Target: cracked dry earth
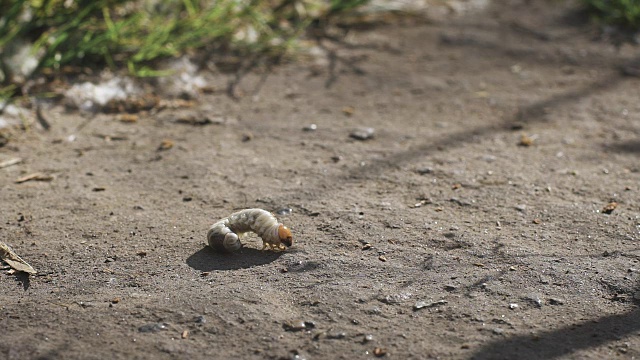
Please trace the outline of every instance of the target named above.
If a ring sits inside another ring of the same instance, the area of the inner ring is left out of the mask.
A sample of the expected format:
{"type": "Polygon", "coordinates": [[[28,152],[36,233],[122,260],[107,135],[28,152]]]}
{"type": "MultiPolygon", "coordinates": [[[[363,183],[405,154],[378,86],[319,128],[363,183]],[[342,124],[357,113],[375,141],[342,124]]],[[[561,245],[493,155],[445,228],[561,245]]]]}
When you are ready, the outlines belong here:
{"type": "MultiPolygon", "coordinates": [[[[484,10],[441,20],[390,25],[350,33],[343,43],[325,43],[332,55],[327,62],[289,64],[274,69],[257,93],[235,101],[221,92],[202,96],[194,109],[162,111],[133,123],[118,122],[115,115],[100,114],[88,119],[57,105],[46,111],[52,130],[31,128],[0,149],[0,161],[20,156],[24,162],[0,170],[1,238],[40,272],[32,277],[0,275],[0,358],[7,359],[304,359],[553,359],[628,359],[640,357],[640,243],[640,78],[624,76],[619,69],[640,55],[639,46],[624,44],[618,47],[597,38],[597,30],[582,21],[572,2],[496,1],[484,10]],[[219,254],[204,246],[208,226],[238,209],[249,207],[293,211],[277,217],[293,230],[295,245],[285,252],[260,252],[261,240],[251,237],[239,254],[219,254]],[[172,122],[180,110],[211,114],[224,121],[199,127],[172,122]],[[361,126],[375,128],[374,138],[362,141],[349,137],[351,130],[361,126]],[[15,183],[18,178],[36,172],[54,176],[52,180],[15,183]],[[316,131],[302,130],[316,123],[316,131]],[[611,201],[618,206],[607,214],[611,201]]],[[[239,87],[249,95],[261,80],[261,73],[245,77],[239,87]]]]}

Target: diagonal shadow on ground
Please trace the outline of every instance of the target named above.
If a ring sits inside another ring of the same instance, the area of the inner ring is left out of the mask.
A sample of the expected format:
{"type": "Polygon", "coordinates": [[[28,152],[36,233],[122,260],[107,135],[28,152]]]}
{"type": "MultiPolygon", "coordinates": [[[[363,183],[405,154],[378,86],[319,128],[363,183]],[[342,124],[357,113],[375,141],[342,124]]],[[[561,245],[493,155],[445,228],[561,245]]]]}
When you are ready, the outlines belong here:
{"type": "MultiPolygon", "coordinates": [[[[627,79],[615,69],[604,76],[580,88],[571,90],[559,95],[554,95],[525,107],[495,123],[490,123],[470,129],[449,134],[437,139],[433,139],[409,150],[391,154],[382,159],[369,161],[366,166],[352,167],[333,177],[323,178],[313,187],[326,190],[315,192],[314,197],[324,197],[328,191],[348,191],[349,187],[336,189],[329,184],[343,183],[347,180],[355,180],[352,184],[376,178],[379,174],[398,168],[417,159],[428,156],[431,152],[455,148],[464,145],[474,138],[488,136],[498,132],[509,131],[513,124],[519,123],[527,125],[548,121],[544,115],[551,109],[562,107],[590,96],[613,89],[627,79]]],[[[523,335],[510,337],[486,344],[476,351],[471,358],[478,359],[511,359],[515,357],[530,359],[550,359],[568,355],[580,350],[599,346],[629,335],[640,330],[640,310],[636,309],[626,313],[604,316],[594,320],[579,322],[557,329],[550,330],[534,335],[523,335]]],[[[631,146],[624,146],[619,150],[628,151],[636,151],[636,143],[631,146]]],[[[620,65],[613,61],[612,68],[616,69],[620,65]]],[[[513,53],[499,51],[498,53],[513,55],[513,53]]],[[[274,199],[275,203],[284,199],[274,199]]]]}
{"type": "Polygon", "coordinates": [[[481,360],[498,359],[510,359],[516,358],[535,360],[551,359],[568,355],[582,349],[597,347],[612,341],[618,340],[640,330],[640,309],[637,308],[631,312],[606,316],[593,320],[573,324],[559,329],[551,330],[533,335],[522,335],[510,337],[484,345],[469,358],[481,360]]]}

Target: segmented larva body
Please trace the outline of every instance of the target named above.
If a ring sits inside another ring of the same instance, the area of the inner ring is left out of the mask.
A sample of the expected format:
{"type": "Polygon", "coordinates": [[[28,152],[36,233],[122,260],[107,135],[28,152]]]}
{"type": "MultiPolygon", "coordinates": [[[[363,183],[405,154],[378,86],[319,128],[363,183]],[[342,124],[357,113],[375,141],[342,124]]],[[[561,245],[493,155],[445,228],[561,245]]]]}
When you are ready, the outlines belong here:
{"type": "Polygon", "coordinates": [[[239,250],[242,246],[240,239],[244,233],[253,232],[262,238],[263,244],[262,250],[269,248],[273,250],[284,250],[292,245],[293,241],[291,231],[282,224],[278,222],[274,215],[263,209],[254,208],[252,209],[247,209],[236,212],[212,225],[207,234],[208,245],[217,250],[229,251],[233,252],[239,250]]]}

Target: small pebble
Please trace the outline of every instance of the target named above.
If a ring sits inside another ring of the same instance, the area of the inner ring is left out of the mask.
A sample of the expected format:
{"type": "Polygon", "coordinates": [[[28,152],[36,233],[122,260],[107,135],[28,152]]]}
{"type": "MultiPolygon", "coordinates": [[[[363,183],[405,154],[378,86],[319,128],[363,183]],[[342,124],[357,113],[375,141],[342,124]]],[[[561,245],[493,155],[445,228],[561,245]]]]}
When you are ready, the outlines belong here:
{"type": "Polygon", "coordinates": [[[512,304],[509,304],[509,308],[513,310],[518,308],[519,307],[518,304],[514,303],[510,303],[512,304]]]}
{"type": "Polygon", "coordinates": [[[434,302],[428,303],[424,301],[419,301],[414,305],[413,310],[416,311],[425,308],[429,308],[437,306],[446,304],[448,302],[445,300],[439,300],[434,302]]]}
{"type": "Polygon", "coordinates": [[[195,323],[202,324],[206,323],[207,321],[204,315],[199,315],[201,316],[197,316],[194,320],[195,323]]]}
{"type": "Polygon", "coordinates": [[[519,143],[518,144],[519,146],[528,147],[533,145],[534,143],[534,138],[523,134],[520,139],[519,143]]]}
{"type": "Polygon", "coordinates": [[[337,339],[337,340],[346,338],[347,336],[348,335],[344,332],[338,332],[340,333],[327,334],[327,339],[337,339]]]}
{"type": "Polygon", "coordinates": [[[303,131],[310,132],[317,130],[317,125],[315,124],[311,124],[306,126],[303,128],[303,131]]]}
{"type": "Polygon", "coordinates": [[[367,250],[371,249],[372,245],[368,243],[367,243],[363,245],[362,250],[367,250]]]}
{"type": "Polygon", "coordinates": [[[282,209],[278,209],[276,212],[277,215],[285,216],[286,215],[291,215],[293,211],[293,209],[291,208],[280,208],[282,209]]]}
{"type": "Polygon", "coordinates": [[[350,116],[354,114],[355,110],[353,107],[349,106],[344,106],[346,107],[343,107],[342,111],[345,115],[350,116]]]}
{"type": "Polygon", "coordinates": [[[307,321],[299,320],[290,320],[292,321],[287,321],[283,323],[283,328],[285,331],[296,332],[311,329],[315,327],[315,323],[307,321]]]}
{"type": "Polygon", "coordinates": [[[549,304],[552,305],[562,305],[564,304],[564,300],[559,298],[549,298],[548,301],[549,304]]]}
{"type": "Polygon", "coordinates": [[[375,131],[375,129],[370,127],[362,127],[354,129],[349,136],[354,139],[359,140],[367,140],[373,138],[375,131]]]}
{"type": "Polygon", "coordinates": [[[387,261],[387,259],[384,255],[380,255],[378,258],[380,261],[385,262],[387,261]]]}
{"type": "Polygon", "coordinates": [[[602,213],[606,214],[610,214],[617,208],[618,204],[617,202],[611,202],[602,208],[602,213]]]}
{"type": "Polygon", "coordinates": [[[493,331],[494,334],[498,335],[502,335],[504,332],[504,330],[500,328],[494,328],[493,331]]]}
{"type": "Polygon", "coordinates": [[[397,293],[399,294],[394,294],[385,296],[377,299],[380,301],[380,302],[391,305],[399,304],[411,298],[412,294],[410,293],[397,293]]]}
{"type": "Polygon", "coordinates": [[[369,334],[368,334],[364,336],[362,342],[363,344],[366,343],[373,341],[374,339],[373,335],[369,334]]]}
{"type": "Polygon", "coordinates": [[[157,332],[163,330],[167,330],[168,328],[168,324],[164,323],[151,323],[142,326],[138,328],[138,331],[144,333],[153,332],[157,332]]]}
{"type": "Polygon", "coordinates": [[[382,357],[386,355],[387,353],[387,349],[385,348],[376,347],[373,352],[373,354],[377,357],[382,357]]]}
{"type": "Polygon", "coordinates": [[[524,297],[524,300],[538,307],[542,307],[542,300],[541,300],[539,295],[535,294],[529,294],[524,297]]]}
{"type": "Polygon", "coordinates": [[[244,142],[248,142],[252,140],[254,136],[253,135],[252,133],[244,133],[241,138],[241,141],[244,142]]]}
{"type": "Polygon", "coordinates": [[[174,143],[173,141],[168,139],[164,139],[160,144],[157,149],[159,151],[163,151],[171,149],[174,145],[174,143]]]}
{"type": "Polygon", "coordinates": [[[417,301],[413,308],[414,310],[415,311],[427,307],[427,303],[424,301],[417,301]]]}
{"type": "Polygon", "coordinates": [[[491,163],[497,160],[497,157],[493,155],[485,155],[481,156],[481,159],[486,162],[491,163]]]}
{"type": "Polygon", "coordinates": [[[433,173],[433,168],[429,167],[422,167],[424,168],[419,168],[415,170],[417,174],[424,175],[433,173]]]}

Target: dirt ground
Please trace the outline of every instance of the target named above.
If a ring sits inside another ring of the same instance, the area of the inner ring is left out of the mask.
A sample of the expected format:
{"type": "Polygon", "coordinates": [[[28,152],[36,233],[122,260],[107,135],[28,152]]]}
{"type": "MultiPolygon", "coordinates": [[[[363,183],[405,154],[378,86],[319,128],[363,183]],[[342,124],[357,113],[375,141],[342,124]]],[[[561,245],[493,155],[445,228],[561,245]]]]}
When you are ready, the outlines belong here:
{"type": "MultiPolygon", "coordinates": [[[[627,359],[640,357],[640,77],[625,76],[619,69],[640,56],[640,46],[603,40],[570,3],[535,1],[496,1],[483,11],[432,21],[389,25],[351,32],[342,43],[326,42],[330,57],[275,67],[260,88],[261,74],[248,74],[237,88],[246,95],[235,101],[221,91],[201,97],[195,109],[168,109],[127,124],[108,114],[87,117],[58,105],[45,112],[52,129],[31,128],[0,148],[0,161],[18,157],[24,162],[0,170],[1,238],[40,272],[35,276],[0,275],[0,359],[362,359],[380,357],[395,359],[627,359]],[[206,230],[215,221],[248,206],[286,213],[277,217],[294,231],[294,246],[283,253],[261,252],[259,239],[250,238],[240,254],[219,254],[205,246],[206,230]],[[196,111],[220,120],[204,126],[175,123],[181,111],[196,111]],[[351,139],[352,129],[362,126],[375,128],[373,139],[351,139]],[[18,178],[36,172],[52,175],[54,180],[14,183],[18,178]],[[602,209],[613,200],[619,205],[608,215],[602,209]]],[[[217,74],[222,88],[230,76],[217,74]]]]}

